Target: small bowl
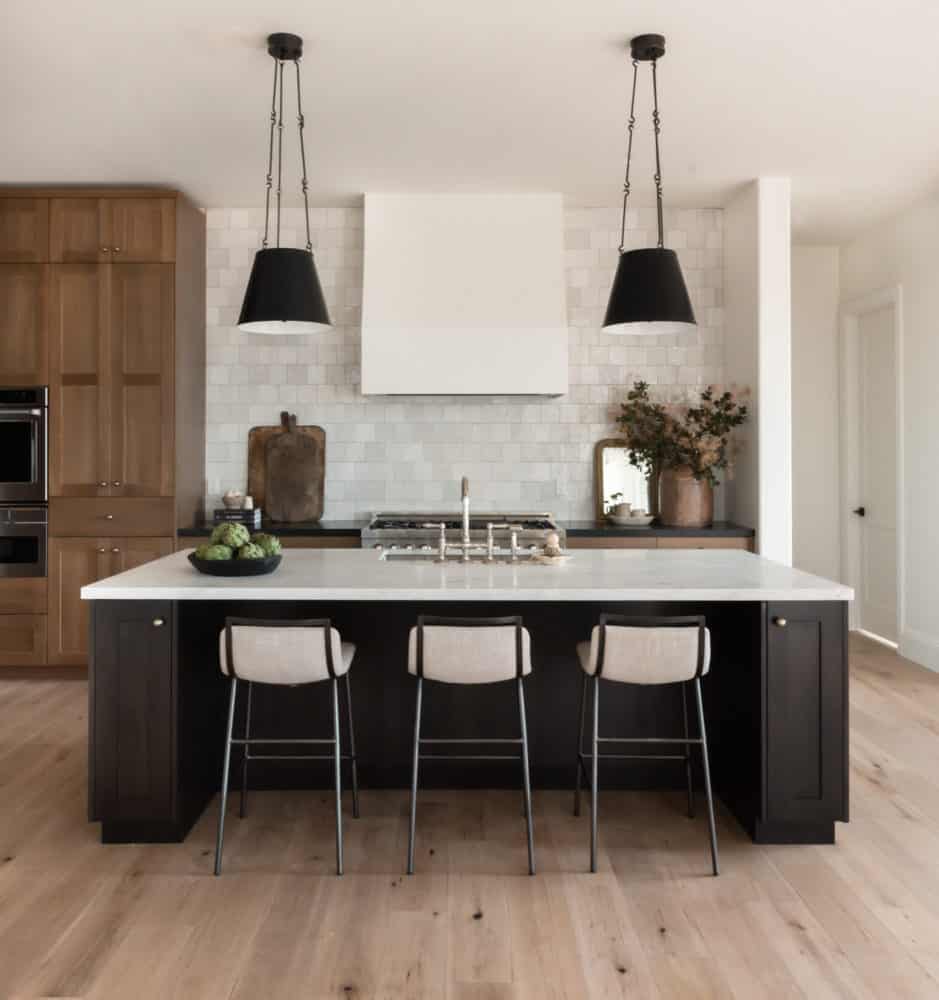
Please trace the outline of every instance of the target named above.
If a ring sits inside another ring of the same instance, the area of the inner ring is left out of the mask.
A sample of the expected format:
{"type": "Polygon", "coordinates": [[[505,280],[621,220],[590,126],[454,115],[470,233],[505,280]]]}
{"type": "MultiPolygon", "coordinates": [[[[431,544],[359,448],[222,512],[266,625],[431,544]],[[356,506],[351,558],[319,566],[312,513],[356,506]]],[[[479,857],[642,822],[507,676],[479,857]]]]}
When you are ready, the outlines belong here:
{"type": "Polygon", "coordinates": [[[188,557],[189,561],[198,572],[208,575],[223,577],[240,577],[266,575],[271,573],[280,565],[282,558],[282,553],[260,559],[207,560],[198,558],[191,552],[188,557]]]}
{"type": "Polygon", "coordinates": [[[629,515],[622,517],[608,515],[610,520],[615,526],[622,527],[632,527],[641,528],[650,526],[654,518],[652,515],[640,516],[629,515]]]}

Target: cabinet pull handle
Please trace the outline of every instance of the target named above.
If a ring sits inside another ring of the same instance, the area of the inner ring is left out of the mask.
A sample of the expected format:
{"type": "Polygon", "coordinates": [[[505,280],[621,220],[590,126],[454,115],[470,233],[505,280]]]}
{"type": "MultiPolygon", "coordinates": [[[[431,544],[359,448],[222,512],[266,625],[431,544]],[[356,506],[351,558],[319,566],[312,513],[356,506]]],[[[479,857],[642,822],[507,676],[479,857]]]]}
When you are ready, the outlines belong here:
{"type": "Polygon", "coordinates": [[[121,252],[121,248],[116,246],[111,249],[115,253],[119,253],[121,252]]]}
{"type": "Polygon", "coordinates": [[[100,547],[97,549],[98,553],[104,554],[107,551],[105,547],[100,547]]]}
{"type": "Polygon", "coordinates": [[[112,520],[114,519],[114,515],[110,513],[108,513],[104,515],[104,519],[108,520],[112,520]]]}
{"type": "Polygon", "coordinates": [[[121,481],[113,481],[111,485],[114,487],[119,487],[122,485],[121,481]]]}
{"type": "Polygon", "coordinates": [[[100,249],[102,253],[106,253],[110,252],[110,248],[106,246],[102,246],[100,249]]]}
{"type": "Polygon", "coordinates": [[[162,618],[155,618],[152,623],[154,627],[161,627],[165,624],[165,620],[162,618]]]}
{"type": "Polygon", "coordinates": [[[106,488],[108,484],[107,481],[99,481],[98,483],[98,487],[101,488],[106,488]]]}
{"type": "Polygon", "coordinates": [[[111,551],[116,554],[121,552],[119,551],[121,551],[119,547],[112,547],[111,551]]]}
{"type": "Polygon", "coordinates": [[[786,627],[788,623],[786,618],[782,617],[774,617],[772,623],[778,627],[786,627]]]}

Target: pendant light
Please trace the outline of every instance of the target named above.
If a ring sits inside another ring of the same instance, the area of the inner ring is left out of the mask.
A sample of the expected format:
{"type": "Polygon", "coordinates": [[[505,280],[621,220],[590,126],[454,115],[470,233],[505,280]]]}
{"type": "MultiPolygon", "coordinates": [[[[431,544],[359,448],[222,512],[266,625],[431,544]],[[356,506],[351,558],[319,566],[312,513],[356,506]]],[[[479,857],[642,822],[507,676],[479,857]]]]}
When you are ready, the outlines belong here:
{"type": "Polygon", "coordinates": [[[664,247],[663,224],[662,172],[659,145],[660,123],[657,87],[657,62],[665,53],[665,40],[663,35],[647,34],[634,37],[631,41],[633,73],[632,92],[630,106],[619,259],[603,325],[607,332],[621,334],[656,334],[673,332],[677,323],[683,326],[696,322],[676,252],[664,247]],[[655,179],[657,199],[657,247],[626,251],[625,247],[627,202],[630,192],[630,169],[635,119],[635,103],[639,62],[651,62],[653,105],[652,117],[655,147],[655,179]]]}
{"type": "Polygon", "coordinates": [[[326,329],[331,325],[315,266],[312,251],[304,137],[304,117],[302,112],[299,61],[302,54],[302,37],[287,33],[274,33],[267,38],[268,52],[274,61],[274,75],[265,202],[265,226],[261,249],[256,253],[237,326],[245,332],[261,334],[302,334],[326,329]],[[283,161],[284,64],[293,61],[296,71],[297,112],[301,171],[301,188],[303,196],[306,228],[306,249],[280,247],[283,161]],[[275,134],[276,138],[276,178],[274,217],[274,246],[270,247],[271,200],[275,163],[275,134]]]}

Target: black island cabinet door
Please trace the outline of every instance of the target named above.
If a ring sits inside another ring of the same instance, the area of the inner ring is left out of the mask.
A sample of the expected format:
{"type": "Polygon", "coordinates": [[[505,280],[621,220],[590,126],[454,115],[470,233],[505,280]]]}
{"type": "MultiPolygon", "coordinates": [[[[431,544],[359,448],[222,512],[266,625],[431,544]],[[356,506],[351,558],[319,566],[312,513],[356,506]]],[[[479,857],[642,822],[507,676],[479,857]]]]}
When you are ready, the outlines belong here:
{"type": "Polygon", "coordinates": [[[847,734],[848,730],[846,620],[846,605],[841,602],[770,602],[766,607],[766,673],[764,714],[765,782],[763,821],[755,839],[798,842],[816,837],[820,828],[828,829],[834,838],[834,821],[848,819],[847,734]]]}
{"type": "Polygon", "coordinates": [[[108,841],[176,839],[172,836],[177,814],[174,724],[176,699],[173,603],[165,601],[96,601],[92,607],[93,650],[90,668],[90,722],[92,730],[92,756],[90,763],[90,818],[102,821],[102,840],[108,841]]]}

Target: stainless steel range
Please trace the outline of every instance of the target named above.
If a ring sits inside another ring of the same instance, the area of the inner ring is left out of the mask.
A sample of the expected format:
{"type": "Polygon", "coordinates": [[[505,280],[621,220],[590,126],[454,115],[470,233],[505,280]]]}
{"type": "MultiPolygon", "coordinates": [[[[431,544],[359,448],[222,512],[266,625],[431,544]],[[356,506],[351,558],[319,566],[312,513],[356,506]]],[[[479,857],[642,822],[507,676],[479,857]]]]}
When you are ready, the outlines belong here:
{"type": "MultiPolygon", "coordinates": [[[[445,524],[445,536],[449,547],[459,547],[462,543],[462,519],[459,512],[381,512],[374,514],[368,526],[362,532],[362,546],[377,549],[433,552],[437,550],[441,533],[440,524],[445,524]]],[[[481,512],[473,515],[469,521],[470,542],[473,546],[485,548],[488,538],[488,525],[492,524],[497,537],[507,543],[503,547],[508,548],[512,530],[509,526],[516,526],[516,536],[519,549],[528,549],[533,546],[542,547],[548,534],[556,531],[563,545],[564,533],[551,513],[481,512]]]]}

